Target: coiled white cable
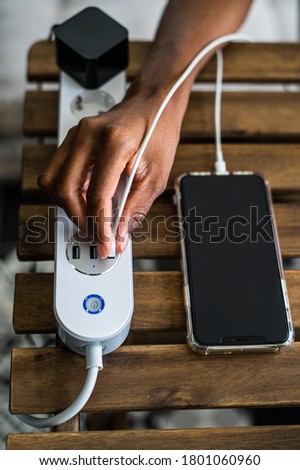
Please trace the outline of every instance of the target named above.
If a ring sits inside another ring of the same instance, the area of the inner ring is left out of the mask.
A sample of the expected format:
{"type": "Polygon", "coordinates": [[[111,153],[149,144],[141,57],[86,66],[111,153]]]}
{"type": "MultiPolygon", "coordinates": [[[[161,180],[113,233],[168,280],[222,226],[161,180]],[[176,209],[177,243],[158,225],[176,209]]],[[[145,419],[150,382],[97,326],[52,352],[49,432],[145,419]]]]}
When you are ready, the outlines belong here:
{"type": "Polygon", "coordinates": [[[102,347],[100,343],[93,343],[86,346],[85,350],[86,354],[86,362],[87,374],[85,383],[79,394],[73,403],[68,408],[54,416],[42,418],[30,415],[15,415],[24,423],[37,428],[43,428],[56,426],[65,422],[73,417],[80,412],[89,399],[94,389],[96,383],[99,369],[101,371],[103,367],[102,358],[102,347]]]}

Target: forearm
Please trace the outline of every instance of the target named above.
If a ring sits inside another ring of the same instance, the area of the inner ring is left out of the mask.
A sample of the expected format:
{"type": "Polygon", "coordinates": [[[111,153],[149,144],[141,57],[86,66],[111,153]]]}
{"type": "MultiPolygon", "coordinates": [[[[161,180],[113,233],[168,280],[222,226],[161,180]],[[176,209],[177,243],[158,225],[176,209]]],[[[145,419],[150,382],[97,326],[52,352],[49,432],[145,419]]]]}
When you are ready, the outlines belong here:
{"type": "MultiPolygon", "coordinates": [[[[142,67],[128,94],[131,98],[133,94],[143,95],[147,98],[160,101],[199,50],[212,40],[222,35],[231,33],[236,31],[243,21],[253,0],[170,0],[162,18],[154,41],[142,67]]],[[[182,87],[176,98],[182,102],[186,102],[188,98],[192,84],[196,76],[207,61],[202,61],[182,87]]]]}

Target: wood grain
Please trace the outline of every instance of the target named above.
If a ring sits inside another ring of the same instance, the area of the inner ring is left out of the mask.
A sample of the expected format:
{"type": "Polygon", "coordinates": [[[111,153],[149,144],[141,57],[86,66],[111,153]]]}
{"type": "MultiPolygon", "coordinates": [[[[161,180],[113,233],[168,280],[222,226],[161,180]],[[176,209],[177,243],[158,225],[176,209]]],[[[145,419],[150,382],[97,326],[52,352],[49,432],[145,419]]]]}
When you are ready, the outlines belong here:
{"type": "MultiPolygon", "coordinates": [[[[182,272],[134,272],[134,279],[135,305],[131,330],[136,333],[159,331],[168,331],[172,334],[178,331],[185,331],[185,317],[182,290],[182,272]],[[155,290],[156,296],[152,295],[155,290]]],[[[34,333],[56,333],[56,324],[52,307],[53,291],[53,273],[21,273],[16,275],[13,324],[15,332],[19,334],[34,333]]],[[[294,328],[296,333],[296,338],[300,341],[300,271],[291,270],[285,272],[294,328]]]]}
{"type": "MultiPolygon", "coordinates": [[[[235,92],[224,92],[222,99],[222,140],[249,141],[256,141],[299,142],[300,138],[299,130],[300,126],[300,117],[298,111],[300,104],[300,92],[287,93],[273,92],[247,92],[237,91],[235,92]]],[[[26,136],[56,136],[58,124],[58,92],[53,91],[28,91],[25,96],[24,119],[24,132],[26,136]]],[[[183,122],[181,136],[183,140],[196,142],[204,139],[209,140],[214,140],[214,122],[213,118],[214,106],[214,93],[193,92],[183,122]]]]}
{"type": "MultiPolygon", "coordinates": [[[[230,44],[224,51],[224,81],[235,82],[266,82],[270,83],[279,82],[285,83],[290,82],[299,82],[300,77],[299,73],[300,65],[300,47],[298,43],[256,43],[252,44],[230,44]]],[[[28,69],[27,74],[29,82],[54,82],[58,80],[59,69],[56,64],[54,42],[50,41],[38,41],[30,48],[28,60],[28,69]]],[[[135,77],[147,53],[150,43],[146,42],[131,41],[129,45],[129,66],[127,72],[128,79],[130,80],[135,77]]],[[[207,65],[198,77],[196,81],[215,81],[216,60],[214,57],[207,65]]]]}
{"type": "Polygon", "coordinates": [[[37,176],[54,153],[57,147],[56,145],[50,144],[46,145],[36,144],[25,144],[23,147],[22,163],[21,184],[21,189],[23,196],[36,198],[37,202],[41,198],[43,198],[47,195],[44,195],[37,185],[37,176]]]}
{"type": "MultiPolygon", "coordinates": [[[[175,209],[171,201],[171,197],[166,194],[156,200],[143,224],[142,228],[136,231],[133,240],[134,258],[163,258],[180,257],[179,237],[175,209]]],[[[20,260],[49,260],[54,258],[54,236],[53,229],[54,207],[45,205],[21,205],[19,219],[19,232],[18,255],[20,260]]],[[[300,242],[299,238],[300,228],[300,203],[275,203],[274,207],[282,255],[286,257],[300,257],[300,242]]]]}
{"type": "MultiPolygon", "coordinates": [[[[134,272],[134,312],[131,329],[134,333],[157,331],[168,331],[172,333],[185,330],[185,317],[182,290],[182,272],[158,272],[134,272]]],[[[16,275],[13,324],[15,332],[19,334],[34,333],[56,333],[56,325],[52,306],[53,292],[53,273],[21,273],[16,275]]],[[[290,300],[293,323],[297,338],[300,338],[300,271],[284,271],[290,300]]]]}
{"type": "Polygon", "coordinates": [[[300,426],[267,426],[255,427],[215,428],[168,430],[124,431],[107,431],[72,433],[65,433],[12,434],[8,435],[7,446],[8,450],[85,450],[98,450],[102,449],[113,450],[123,449],[140,450],[173,449],[191,450],[208,449],[232,450],[239,449],[246,450],[250,449],[257,450],[267,449],[269,450],[300,449],[300,426]]]}
{"type": "MultiPolygon", "coordinates": [[[[182,289],[182,272],[134,272],[134,278],[135,305],[132,329],[135,333],[146,331],[168,331],[173,332],[185,330],[185,319],[182,289]],[[155,290],[156,296],[152,295],[155,290]]],[[[51,333],[56,331],[56,325],[52,306],[53,292],[53,273],[22,273],[16,275],[14,307],[14,317],[13,321],[15,332],[20,334],[27,333],[51,333]]],[[[291,275],[291,290],[300,282],[300,272],[299,277],[291,275]]]]}
{"type": "Polygon", "coordinates": [[[72,418],[61,424],[55,427],[55,431],[58,432],[79,432],[80,430],[80,415],[78,414],[72,418]]]}
{"type": "MultiPolygon", "coordinates": [[[[229,169],[233,171],[241,171],[250,170],[262,173],[268,180],[272,189],[273,196],[285,194],[300,194],[300,144],[252,144],[223,144],[223,152],[229,169]]],[[[167,189],[172,190],[176,177],[183,173],[193,171],[212,171],[215,154],[215,146],[210,144],[180,144],[177,150],[175,161],[168,182],[167,189]]],[[[38,175],[55,151],[56,145],[25,144],[23,148],[22,190],[23,196],[41,198],[43,193],[38,189],[36,181],[38,175]]]]}
{"type": "Polygon", "coordinates": [[[25,93],[24,112],[23,131],[26,136],[50,136],[52,137],[57,135],[58,121],[58,92],[52,90],[50,91],[28,91],[25,93]]]}
{"type": "MultiPolygon", "coordinates": [[[[94,392],[83,410],[87,412],[106,411],[115,411],[210,408],[300,406],[300,343],[296,342],[293,347],[278,354],[244,354],[212,356],[200,356],[191,351],[186,345],[172,345],[124,346],[104,357],[104,367],[99,376],[94,392]]],[[[78,394],[85,380],[85,362],[83,357],[66,350],[57,348],[27,348],[13,350],[12,355],[10,410],[13,414],[42,413],[59,412],[70,404],[78,394]]]]}

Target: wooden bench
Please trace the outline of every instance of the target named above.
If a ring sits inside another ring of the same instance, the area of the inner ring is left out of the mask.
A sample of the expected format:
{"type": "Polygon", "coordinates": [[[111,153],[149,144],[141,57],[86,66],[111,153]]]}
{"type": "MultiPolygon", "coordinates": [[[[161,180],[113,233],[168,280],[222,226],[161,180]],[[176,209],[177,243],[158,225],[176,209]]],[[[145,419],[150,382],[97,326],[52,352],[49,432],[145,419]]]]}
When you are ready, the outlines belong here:
{"type": "MultiPolygon", "coordinates": [[[[286,270],[286,277],[297,341],[292,348],[279,354],[259,354],[201,357],[189,350],[185,343],[185,324],[181,273],[176,262],[180,256],[179,245],[173,232],[174,244],[164,241],[169,229],[158,222],[161,216],[175,216],[171,195],[174,178],[182,172],[213,169],[213,92],[194,91],[183,123],[182,136],[166,192],[155,202],[147,218],[152,238],[156,237],[156,244],[134,237],[134,259],[172,259],[176,271],[134,272],[135,308],[131,332],[127,343],[104,359],[104,369],[100,374],[95,390],[83,411],[89,413],[112,413],[116,415],[135,410],[203,409],[220,408],[263,408],[300,407],[300,271],[286,270]]],[[[283,257],[287,259],[298,258],[300,254],[300,95],[297,90],[244,90],[224,92],[222,122],[225,156],[230,170],[253,170],[262,172],[270,181],[283,257]]],[[[7,441],[7,449],[300,449],[300,422],[294,425],[258,426],[235,428],[133,431],[116,419],[114,429],[79,432],[79,416],[52,432],[33,434],[10,434],[7,441]]],[[[84,379],[84,359],[59,345],[51,348],[14,349],[12,355],[11,388],[10,406],[12,413],[51,413],[60,411],[74,399],[84,379]]],[[[53,260],[53,210],[51,204],[36,186],[36,176],[56,147],[41,143],[24,145],[23,156],[22,191],[25,203],[20,208],[18,253],[21,260],[53,260]],[[34,231],[33,216],[39,216],[40,226],[45,229],[35,243],[27,243],[34,231]]],[[[300,80],[300,44],[232,44],[225,49],[225,82],[260,84],[298,84],[300,80]]],[[[25,94],[24,131],[26,135],[40,139],[57,136],[58,90],[43,90],[43,83],[58,82],[58,70],[55,64],[53,42],[42,41],[33,45],[29,53],[28,81],[38,83],[38,89],[25,94]]],[[[55,333],[56,329],[52,306],[53,274],[25,273],[16,275],[14,311],[14,326],[16,333],[55,333]]],[[[135,76],[148,47],[148,43],[134,42],[130,44],[129,81],[135,76]]],[[[212,60],[198,78],[198,82],[214,82],[216,61],[212,60]]]]}

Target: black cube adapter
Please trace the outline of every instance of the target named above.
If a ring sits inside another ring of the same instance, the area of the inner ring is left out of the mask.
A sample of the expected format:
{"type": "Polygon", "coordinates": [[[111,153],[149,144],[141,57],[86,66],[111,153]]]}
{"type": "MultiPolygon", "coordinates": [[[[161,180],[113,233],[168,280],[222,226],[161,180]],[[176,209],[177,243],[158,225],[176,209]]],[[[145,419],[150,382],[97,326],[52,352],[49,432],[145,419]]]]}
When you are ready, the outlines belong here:
{"type": "Polygon", "coordinates": [[[56,52],[56,60],[59,67],[85,88],[90,89],[97,88],[112,78],[127,67],[128,61],[128,30],[96,7],[88,7],[60,25],[55,26],[53,30],[55,34],[56,52]]]}

